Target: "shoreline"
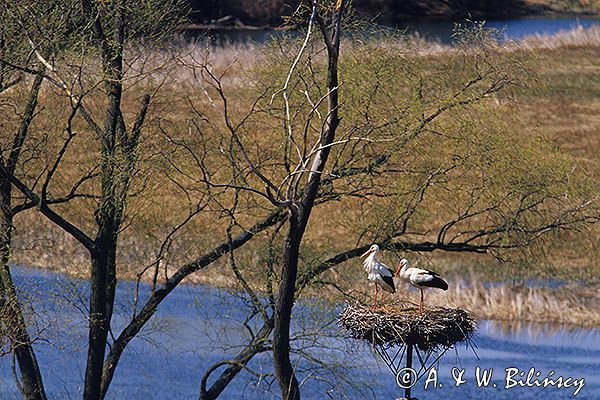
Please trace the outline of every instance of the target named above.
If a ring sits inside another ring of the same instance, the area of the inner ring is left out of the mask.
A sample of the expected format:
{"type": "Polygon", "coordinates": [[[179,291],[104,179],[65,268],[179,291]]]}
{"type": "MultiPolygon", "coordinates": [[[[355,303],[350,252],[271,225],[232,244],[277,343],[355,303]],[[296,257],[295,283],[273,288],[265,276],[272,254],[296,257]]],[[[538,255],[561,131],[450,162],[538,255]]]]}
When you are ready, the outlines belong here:
{"type": "MultiPolygon", "coordinates": [[[[448,299],[445,294],[430,291],[427,296],[431,306],[448,306],[465,308],[481,321],[488,321],[516,329],[521,325],[547,328],[552,331],[563,329],[578,329],[595,330],[600,328],[600,319],[592,316],[600,316],[600,308],[588,308],[561,295],[566,289],[571,295],[574,291],[572,284],[563,289],[544,287],[515,286],[508,283],[500,283],[486,291],[487,281],[480,280],[475,274],[471,274],[469,280],[459,279],[451,275],[448,299]],[[526,311],[537,308],[544,313],[538,318],[532,318],[526,311]],[[512,315],[507,311],[515,308],[515,301],[520,303],[521,314],[512,315]],[[568,318],[558,318],[565,314],[557,312],[563,308],[569,309],[568,318]],[[512,293],[514,297],[509,297],[507,293],[512,293]]],[[[30,273],[46,276],[60,276],[81,281],[89,281],[89,277],[33,265],[10,265],[13,275],[18,270],[17,275],[23,279],[30,273]]],[[[195,277],[201,279],[193,279],[182,282],[179,286],[198,287],[205,287],[215,290],[242,291],[226,279],[215,284],[209,283],[200,277],[195,277]]],[[[309,291],[304,295],[304,299],[322,299],[333,307],[348,301],[350,299],[333,297],[322,291],[317,292],[309,291]]],[[[418,293],[407,288],[401,291],[409,302],[418,293]]],[[[136,284],[137,280],[130,276],[119,277],[118,281],[136,284]]],[[[574,295],[584,295],[584,287],[576,286],[582,290],[574,295]]],[[[141,279],[140,283],[146,285],[151,283],[146,279],[141,279]]]]}
{"type": "MultiPolygon", "coordinates": [[[[398,15],[388,19],[375,19],[371,21],[378,26],[395,28],[404,24],[434,22],[463,22],[467,19],[472,19],[476,21],[491,21],[541,19],[542,18],[556,19],[579,18],[600,18],[600,11],[586,10],[577,11],[575,10],[556,10],[547,8],[539,9],[535,8],[532,10],[507,14],[494,13],[489,15],[477,14],[470,16],[462,16],[454,14],[430,15],[398,15]]],[[[233,15],[227,15],[216,20],[210,21],[194,21],[180,27],[179,29],[181,33],[196,31],[218,32],[241,31],[290,31],[297,30],[299,26],[269,23],[269,21],[262,21],[244,22],[239,16],[233,15]]]]}

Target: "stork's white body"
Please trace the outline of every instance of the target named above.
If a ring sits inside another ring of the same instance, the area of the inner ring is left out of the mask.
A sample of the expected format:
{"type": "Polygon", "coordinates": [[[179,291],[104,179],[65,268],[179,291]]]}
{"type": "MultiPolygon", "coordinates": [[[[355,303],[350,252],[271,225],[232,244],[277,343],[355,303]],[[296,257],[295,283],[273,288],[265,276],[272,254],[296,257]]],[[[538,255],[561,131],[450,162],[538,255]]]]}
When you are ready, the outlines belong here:
{"type": "Polygon", "coordinates": [[[363,263],[365,271],[368,273],[368,280],[374,282],[378,284],[386,291],[391,293],[395,293],[395,287],[389,284],[390,280],[393,282],[393,273],[391,269],[377,259],[377,253],[373,252],[363,263]]]}
{"type": "Polygon", "coordinates": [[[423,293],[423,289],[429,287],[439,288],[445,291],[448,289],[448,284],[435,272],[419,268],[410,267],[407,259],[401,259],[397,273],[401,280],[402,280],[421,290],[421,299],[420,308],[422,312],[424,306],[423,293]]]}
{"type": "Polygon", "coordinates": [[[391,293],[395,293],[395,286],[393,278],[394,275],[392,270],[383,263],[379,261],[378,257],[379,247],[374,245],[362,256],[369,255],[363,262],[364,268],[368,275],[368,280],[375,283],[375,291],[374,306],[377,302],[378,286],[381,286],[384,291],[391,293]]]}
{"type": "Polygon", "coordinates": [[[406,268],[401,268],[399,273],[399,277],[406,282],[417,288],[421,288],[428,285],[425,284],[434,279],[437,274],[433,273],[430,271],[419,268],[413,267],[408,267],[406,268]]]}

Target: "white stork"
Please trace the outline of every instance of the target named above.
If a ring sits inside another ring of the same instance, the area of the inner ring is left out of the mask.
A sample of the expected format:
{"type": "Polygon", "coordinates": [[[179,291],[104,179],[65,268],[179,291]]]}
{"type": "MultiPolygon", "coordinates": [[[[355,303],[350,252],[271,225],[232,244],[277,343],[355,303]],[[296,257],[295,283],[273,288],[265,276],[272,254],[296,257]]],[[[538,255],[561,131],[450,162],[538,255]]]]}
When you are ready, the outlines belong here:
{"type": "Polygon", "coordinates": [[[399,264],[396,274],[401,279],[419,289],[421,293],[420,308],[419,306],[420,312],[423,312],[424,306],[423,289],[427,287],[439,288],[445,291],[448,289],[448,283],[444,280],[435,272],[419,268],[409,267],[409,263],[407,259],[402,259],[399,264]]]}
{"type": "Polygon", "coordinates": [[[368,273],[368,280],[375,283],[375,296],[373,306],[374,308],[377,304],[378,286],[381,286],[383,290],[393,294],[395,293],[395,285],[393,279],[393,271],[384,264],[378,260],[379,245],[373,244],[361,257],[369,256],[363,262],[365,271],[368,273]]]}

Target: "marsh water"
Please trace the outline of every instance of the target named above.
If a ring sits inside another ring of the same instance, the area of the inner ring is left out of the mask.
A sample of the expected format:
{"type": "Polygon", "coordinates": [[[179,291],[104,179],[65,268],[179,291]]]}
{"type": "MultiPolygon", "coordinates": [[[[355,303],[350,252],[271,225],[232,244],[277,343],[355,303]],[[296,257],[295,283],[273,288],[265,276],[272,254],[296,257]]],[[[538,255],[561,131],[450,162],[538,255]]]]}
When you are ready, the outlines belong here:
{"type": "MultiPolygon", "coordinates": [[[[529,17],[509,19],[493,19],[485,21],[484,27],[501,32],[499,36],[512,40],[517,40],[528,36],[539,35],[550,35],[579,28],[588,28],[594,26],[600,26],[600,17],[529,17]]],[[[444,43],[453,43],[455,30],[458,23],[467,28],[473,24],[465,21],[454,22],[450,21],[415,20],[406,22],[395,26],[382,27],[382,29],[390,28],[433,41],[444,43]]],[[[268,41],[271,37],[289,34],[291,33],[273,30],[216,30],[209,33],[202,31],[189,31],[188,35],[193,38],[210,37],[215,44],[222,45],[251,41],[260,43],[268,41]]],[[[297,34],[295,31],[290,34],[297,34]]]]}
{"type": "MultiPolygon", "coordinates": [[[[243,324],[249,306],[244,296],[205,286],[181,285],[161,304],[152,322],[125,350],[107,398],[113,399],[197,399],[202,372],[215,362],[232,357],[249,338],[243,324]]],[[[475,348],[459,346],[445,354],[436,365],[437,388],[433,388],[433,380],[424,391],[425,376],[413,389],[413,395],[421,399],[535,399],[554,400],[572,398],[576,388],[506,387],[506,369],[516,368],[526,376],[532,367],[539,381],[548,376],[586,380],[576,399],[600,399],[600,329],[571,329],[546,325],[508,325],[482,320],[473,341],[475,348]],[[486,387],[477,387],[475,370],[478,366],[482,369],[493,370],[492,379],[486,387]],[[466,382],[456,387],[452,368],[465,369],[462,377],[466,382]]],[[[15,279],[24,302],[30,305],[29,318],[36,321],[32,330],[38,338],[36,349],[49,397],[53,399],[81,398],[87,337],[85,311],[89,283],[59,274],[24,268],[15,268],[15,279]]],[[[342,306],[329,306],[316,301],[304,301],[295,306],[294,345],[302,348],[309,355],[326,361],[329,368],[321,368],[305,361],[298,362],[299,376],[304,382],[302,389],[306,399],[348,398],[353,399],[393,399],[403,394],[383,362],[372,352],[368,344],[343,337],[334,322],[342,306]]],[[[253,372],[241,372],[222,395],[221,399],[264,399],[277,398],[276,385],[270,376],[270,357],[268,352],[255,357],[249,365],[253,372]]],[[[113,328],[117,334],[130,316],[136,287],[131,281],[118,284],[117,304],[113,328]]],[[[13,377],[11,356],[0,357],[0,399],[20,399],[13,377]]],[[[139,292],[147,295],[149,287],[142,284],[139,292]]]]}

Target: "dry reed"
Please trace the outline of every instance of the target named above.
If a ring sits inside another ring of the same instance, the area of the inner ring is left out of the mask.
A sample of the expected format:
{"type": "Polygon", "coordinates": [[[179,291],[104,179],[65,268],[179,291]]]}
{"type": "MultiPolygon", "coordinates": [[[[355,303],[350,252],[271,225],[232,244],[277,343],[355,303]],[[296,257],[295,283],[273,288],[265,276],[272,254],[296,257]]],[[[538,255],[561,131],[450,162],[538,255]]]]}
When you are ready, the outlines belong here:
{"type": "Polygon", "coordinates": [[[590,327],[600,327],[600,312],[596,297],[596,302],[592,301],[594,294],[586,293],[578,286],[554,289],[543,287],[529,287],[507,283],[487,286],[481,283],[481,279],[473,275],[469,282],[462,280],[451,281],[447,292],[431,292],[427,294],[426,301],[429,305],[442,306],[462,307],[472,310],[477,318],[510,321],[545,322],[590,327]]]}

